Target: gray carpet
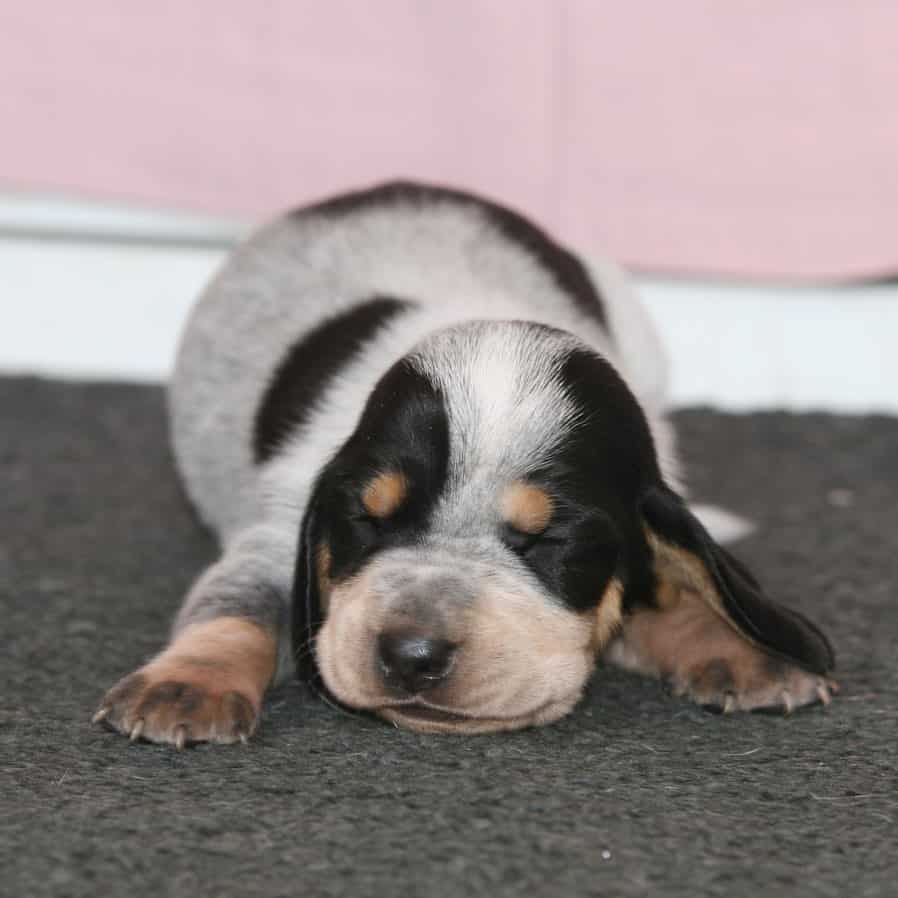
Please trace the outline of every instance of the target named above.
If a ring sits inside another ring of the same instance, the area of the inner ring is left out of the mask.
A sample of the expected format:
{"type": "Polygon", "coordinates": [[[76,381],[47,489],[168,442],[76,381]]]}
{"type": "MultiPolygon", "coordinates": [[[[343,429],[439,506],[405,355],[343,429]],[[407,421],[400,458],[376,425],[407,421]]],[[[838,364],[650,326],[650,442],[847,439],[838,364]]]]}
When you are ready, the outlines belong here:
{"type": "Polygon", "coordinates": [[[200,747],[180,753],[146,744],[133,745],[87,721],[103,690],[159,647],[182,593],[215,550],[182,498],[167,452],[162,392],[156,388],[0,379],[0,894],[12,896],[546,895],[893,896],[898,894],[898,509],[898,419],[783,415],[726,416],[699,409],[678,416],[696,495],[750,515],[762,528],[738,549],[774,593],[820,622],[837,646],[842,694],[828,711],[812,709],[792,716],[713,716],[664,694],[659,684],[601,669],[576,714],[549,729],[467,738],[416,735],[330,709],[294,684],[270,697],[259,736],[247,747],[200,747]]]}

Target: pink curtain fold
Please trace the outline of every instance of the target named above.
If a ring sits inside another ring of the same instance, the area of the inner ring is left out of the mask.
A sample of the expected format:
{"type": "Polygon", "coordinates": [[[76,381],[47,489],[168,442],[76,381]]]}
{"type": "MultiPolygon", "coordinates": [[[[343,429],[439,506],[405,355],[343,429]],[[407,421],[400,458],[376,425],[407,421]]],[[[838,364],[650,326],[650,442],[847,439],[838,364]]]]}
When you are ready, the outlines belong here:
{"type": "Polygon", "coordinates": [[[586,251],[601,249],[636,267],[669,271],[803,280],[878,276],[898,268],[898,3],[885,0],[852,4],[837,0],[683,0],[674,4],[648,0],[456,0],[452,3],[277,0],[194,0],[190,3],[32,0],[0,8],[0,181],[252,218],[341,190],[401,175],[478,190],[523,210],[586,251]]]}

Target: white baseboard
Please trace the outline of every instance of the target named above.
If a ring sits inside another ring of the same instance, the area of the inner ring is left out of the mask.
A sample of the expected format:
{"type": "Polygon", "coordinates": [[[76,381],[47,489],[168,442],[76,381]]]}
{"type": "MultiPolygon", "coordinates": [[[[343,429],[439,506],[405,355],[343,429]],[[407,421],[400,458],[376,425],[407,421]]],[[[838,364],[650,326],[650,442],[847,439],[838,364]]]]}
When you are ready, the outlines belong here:
{"type": "MultiPolygon", "coordinates": [[[[0,196],[0,371],[37,373],[61,377],[161,382],[169,372],[179,329],[193,300],[220,263],[230,242],[246,229],[239,223],[22,195],[0,196]]],[[[702,403],[733,410],[776,408],[898,413],[898,285],[803,288],[675,281],[637,277],[637,284],[671,353],[673,374],[672,395],[675,405],[702,403]]]]}
{"type": "Polygon", "coordinates": [[[672,395],[677,405],[709,404],[736,411],[773,408],[838,411],[847,413],[898,412],[898,284],[827,287],[790,287],[666,281],[642,278],[638,284],[672,356],[672,395]]]}

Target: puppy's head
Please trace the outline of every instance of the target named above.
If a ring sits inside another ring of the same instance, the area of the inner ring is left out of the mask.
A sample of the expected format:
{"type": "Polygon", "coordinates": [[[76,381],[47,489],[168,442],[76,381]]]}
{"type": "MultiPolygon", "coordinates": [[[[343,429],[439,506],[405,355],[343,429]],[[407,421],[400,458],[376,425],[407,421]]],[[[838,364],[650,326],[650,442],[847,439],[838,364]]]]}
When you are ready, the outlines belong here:
{"type": "MultiPolygon", "coordinates": [[[[346,705],[373,711],[398,724],[418,730],[474,732],[514,728],[553,721],[568,712],[579,698],[597,655],[620,627],[622,608],[657,589],[656,560],[665,555],[646,521],[643,499],[664,489],[649,428],[636,400],[609,363],[566,333],[523,322],[471,323],[439,332],[391,368],[373,391],[354,433],[320,474],[304,520],[297,563],[294,632],[298,657],[304,657],[314,632],[314,659],[326,687],[346,705]]],[[[665,557],[693,559],[688,547],[665,557]]]]}

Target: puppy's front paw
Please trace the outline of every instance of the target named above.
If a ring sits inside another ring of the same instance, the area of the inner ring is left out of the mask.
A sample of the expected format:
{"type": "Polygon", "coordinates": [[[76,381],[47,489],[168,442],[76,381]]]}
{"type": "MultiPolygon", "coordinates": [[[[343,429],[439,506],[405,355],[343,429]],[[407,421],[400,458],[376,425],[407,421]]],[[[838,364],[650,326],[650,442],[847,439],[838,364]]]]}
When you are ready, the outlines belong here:
{"type": "Polygon", "coordinates": [[[167,659],[163,656],[120,681],[107,693],[93,719],[94,723],[102,721],[134,740],[142,738],[155,742],[174,744],[180,750],[187,742],[206,741],[222,743],[245,742],[254,731],[258,722],[259,703],[251,698],[240,681],[227,667],[202,659],[167,659]]]}
{"type": "Polygon", "coordinates": [[[780,711],[787,714],[800,707],[817,703],[828,705],[838,688],[834,681],[808,672],[788,662],[747,646],[727,657],[716,657],[673,672],[668,679],[675,695],[685,695],[707,708],[728,713],[735,711],[780,711]]]}
{"type": "Polygon", "coordinates": [[[93,718],[95,722],[104,721],[133,740],[140,738],[176,745],[180,750],[187,742],[206,741],[229,743],[247,740],[257,726],[263,694],[275,671],[277,642],[274,636],[250,620],[238,617],[223,616],[186,627],[163,653],[136,672],[122,680],[108,692],[93,718]]]}

